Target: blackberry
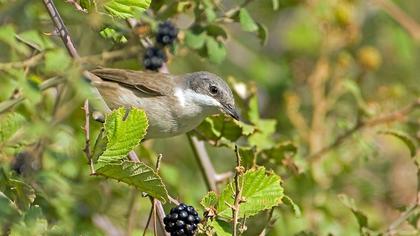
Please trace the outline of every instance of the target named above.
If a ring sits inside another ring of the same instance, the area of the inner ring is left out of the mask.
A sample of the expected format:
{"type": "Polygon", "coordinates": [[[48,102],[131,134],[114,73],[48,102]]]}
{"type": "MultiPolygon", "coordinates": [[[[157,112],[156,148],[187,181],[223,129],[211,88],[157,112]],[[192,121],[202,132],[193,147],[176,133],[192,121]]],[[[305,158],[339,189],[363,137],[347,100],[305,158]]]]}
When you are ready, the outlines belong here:
{"type": "Polygon", "coordinates": [[[157,71],[158,69],[162,67],[162,65],[166,62],[167,58],[165,53],[162,49],[155,47],[150,47],[146,49],[145,52],[143,59],[143,63],[145,68],[149,70],[157,71]]]}
{"type": "Polygon", "coordinates": [[[171,209],[169,214],[166,215],[164,219],[165,230],[173,236],[180,236],[184,235],[186,236],[190,236],[194,235],[197,229],[197,225],[200,221],[198,214],[192,206],[188,206],[181,202],[179,205],[171,209]]]}
{"type": "Polygon", "coordinates": [[[178,30],[170,21],[167,21],[160,23],[158,27],[158,31],[156,36],[156,40],[159,44],[164,45],[169,45],[173,43],[176,39],[177,38],[178,30]]]}

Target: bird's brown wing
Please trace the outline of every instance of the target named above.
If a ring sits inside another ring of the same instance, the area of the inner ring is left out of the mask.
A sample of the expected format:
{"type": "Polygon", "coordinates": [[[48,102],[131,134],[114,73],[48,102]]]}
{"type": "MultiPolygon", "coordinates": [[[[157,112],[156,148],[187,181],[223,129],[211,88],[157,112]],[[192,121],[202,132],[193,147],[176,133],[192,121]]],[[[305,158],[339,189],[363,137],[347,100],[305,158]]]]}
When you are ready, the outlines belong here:
{"type": "Polygon", "coordinates": [[[148,96],[161,96],[173,94],[174,82],[172,75],[160,73],[152,72],[148,72],[129,70],[122,69],[104,68],[100,68],[89,71],[94,74],[103,80],[108,81],[115,82],[123,86],[135,89],[140,92],[148,96]]]}

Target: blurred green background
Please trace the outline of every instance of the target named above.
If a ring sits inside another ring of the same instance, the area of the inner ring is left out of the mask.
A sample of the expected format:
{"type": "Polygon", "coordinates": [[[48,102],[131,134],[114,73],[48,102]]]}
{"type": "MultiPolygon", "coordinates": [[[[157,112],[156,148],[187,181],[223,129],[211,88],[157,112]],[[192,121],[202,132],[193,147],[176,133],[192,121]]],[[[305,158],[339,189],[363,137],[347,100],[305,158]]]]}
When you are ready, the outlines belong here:
{"type": "MultiPolygon", "coordinates": [[[[359,122],[389,115],[418,100],[420,93],[420,0],[391,0],[293,0],[275,1],[251,1],[245,6],[254,20],[266,26],[268,35],[263,46],[255,33],[245,32],[238,23],[217,22],[227,33],[227,38],[219,40],[226,49],[226,56],[221,64],[210,63],[207,54],[191,48],[186,42],[186,37],[195,19],[193,9],[186,9],[170,15],[170,20],[180,28],[179,41],[172,51],[168,64],[171,73],[178,74],[202,70],[212,71],[226,79],[234,77],[236,91],[245,83],[256,89],[261,117],[277,120],[274,140],[291,140],[298,148],[297,154],[290,159],[270,168],[283,177],[285,191],[301,208],[303,216],[297,217],[286,207],[281,207],[273,213],[275,221],[267,235],[373,235],[377,232],[393,235],[419,235],[419,208],[394,229],[394,224],[403,211],[418,200],[418,168],[415,164],[420,137],[420,112],[414,108],[408,113],[390,120],[361,128],[347,136],[327,152],[313,159],[314,154],[326,147],[359,122]],[[354,200],[354,212],[343,203],[344,195],[354,200]],[[384,135],[379,131],[394,132],[399,135],[384,135]],[[368,224],[359,222],[365,215],[368,224]],[[407,143],[411,146],[412,158],[407,143]]],[[[0,225],[18,234],[37,235],[47,234],[70,235],[111,235],[112,229],[125,234],[128,227],[133,235],[140,235],[146,222],[150,207],[149,198],[143,198],[126,185],[90,175],[82,149],[84,144],[82,103],[89,93],[88,85],[80,80],[80,63],[72,63],[58,37],[50,36],[53,27],[42,1],[24,0],[0,1],[0,101],[8,101],[19,93],[29,97],[24,102],[0,114],[0,122],[12,110],[19,112],[26,121],[24,129],[8,140],[0,139],[0,165],[3,175],[0,182],[0,190],[7,195],[8,178],[23,181],[34,189],[34,203],[23,201],[22,209],[28,209],[28,205],[36,205],[24,220],[6,210],[0,210],[0,225]],[[65,75],[69,80],[71,86],[40,92],[35,86],[48,78],[65,75]],[[44,52],[39,60],[22,65],[16,64],[34,56],[32,50],[25,42],[33,42],[44,52]],[[60,106],[54,106],[57,92],[62,92],[60,106]],[[126,221],[130,214],[134,215],[131,222],[126,221]]],[[[207,190],[185,134],[174,138],[146,141],[144,145],[152,155],[144,155],[147,163],[153,163],[156,154],[163,154],[161,175],[171,195],[200,209],[199,202],[207,190]]],[[[55,1],[82,57],[139,46],[138,41],[124,21],[92,13],[82,13],[64,1],[55,1]],[[112,26],[129,40],[125,44],[101,37],[99,31],[105,26],[112,26]]],[[[142,49],[135,53],[127,52],[121,58],[89,57],[89,64],[124,68],[141,69],[142,49]]],[[[219,173],[232,170],[235,164],[234,153],[230,148],[208,146],[212,162],[219,173]]],[[[242,3],[242,1],[207,1],[213,4],[217,15],[242,3]]],[[[156,15],[139,17],[151,25],[152,32],[157,22],[167,19],[161,10],[156,15]]],[[[152,1],[152,8],[183,2],[196,4],[200,1],[152,1]]],[[[248,235],[259,235],[251,229],[265,224],[257,219],[250,219],[248,235]]],[[[23,188],[14,192],[16,198],[32,195],[23,188]]],[[[93,124],[92,133],[97,134],[100,125],[93,124]]],[[[3,200],[0,209],[8,209],[3,200]]]]}

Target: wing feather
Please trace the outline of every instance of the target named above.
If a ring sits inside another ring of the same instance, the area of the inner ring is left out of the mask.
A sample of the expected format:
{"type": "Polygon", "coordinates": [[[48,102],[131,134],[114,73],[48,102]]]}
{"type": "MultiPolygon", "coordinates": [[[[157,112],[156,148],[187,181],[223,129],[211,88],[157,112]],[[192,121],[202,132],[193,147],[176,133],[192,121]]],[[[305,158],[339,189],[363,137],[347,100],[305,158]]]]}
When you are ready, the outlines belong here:
{"type": "Polygon", "coordinates": [[[154,72],[148,72],[129,70],[122,69],[104,68],[100,68],[89,71],[94,74],[100,78],[105,81],[114,82],[126,87],[132,88],[145,95],[150,96],[163,96],[173,94],[173,89],[175,85],[175,82],[172,75],[154,72]]]}

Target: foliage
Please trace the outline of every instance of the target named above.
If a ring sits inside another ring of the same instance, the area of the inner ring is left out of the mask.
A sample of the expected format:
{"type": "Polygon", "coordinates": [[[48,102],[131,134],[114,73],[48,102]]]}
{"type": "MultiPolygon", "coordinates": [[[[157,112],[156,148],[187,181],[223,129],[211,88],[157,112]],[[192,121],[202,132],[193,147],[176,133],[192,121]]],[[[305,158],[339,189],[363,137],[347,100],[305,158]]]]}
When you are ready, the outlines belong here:
{"type": "Polygon", "coordinates": [[[43,1],[0,1],[0,234],[5,235],[123,235],[141,235],[147,221],[151,198],[159,200],[167,211],[174,206],[171,197],[200,209],[204,219],[199,226],[200,234],[232,235],[234,227],[243,235],[343,235],[419,235],[420,208],[418,204],[419,189],[419,71],[419,1],[371,1],[370,5],[358,0],[294,1],[144,0],[105,0],[54,1],[81,58],[71,58],[57,35],[43,1]],[[82,70],[98,66],[144,70],[143,57],[146,46],[156,48],[167,55],[167,67],[173,75],[205,70],[219,75],[229,83],[242,119],[237,121],[223,115],[207,117],[197,128],[188,134],[203,142],[217,173],[230,172],[236,174],[218,182],[215,189],[207,189],[202,173],[184,135],[163,140],[143,140],[147,132],[148,122],[145,112],[135,108],[120,108],[106,114],[104,125],[90,119],[89,133],[85,133],[85,111],[79,108],[87,98],[95,110],[101,103],[84,78],[82,70]],[[156,43],[159,24],[167,21],[179,28],[178,38],[165,47],[156,43]],[[133,150],[141,160],[135,161],[126,158],[133,150]]]}

